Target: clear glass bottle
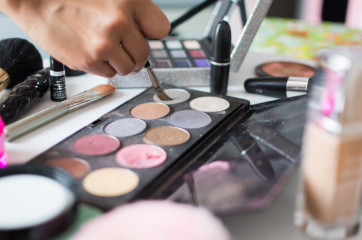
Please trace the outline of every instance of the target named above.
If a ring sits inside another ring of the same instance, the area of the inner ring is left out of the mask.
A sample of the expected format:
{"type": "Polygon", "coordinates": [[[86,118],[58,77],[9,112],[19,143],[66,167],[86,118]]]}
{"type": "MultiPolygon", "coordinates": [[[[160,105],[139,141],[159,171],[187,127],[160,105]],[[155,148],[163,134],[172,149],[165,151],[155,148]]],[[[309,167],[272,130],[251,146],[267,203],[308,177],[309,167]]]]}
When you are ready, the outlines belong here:
{"type": "Polygon", "coordinates": [[[302,151],[300,174],[300,184],[297,196],[297,205],[295,213],[295,224],[309,237],[313,239],[345,239],[358,233],[361,215],[362,165],[362,109],[360,105],[362,101],[362,66],[359,62],[362,57],[362,49],[337,48],[322,52],[320,56],[320,67],[323,72],[323,85],[313,89],[308,108],[308,118],[305,128],[302,151]]]}

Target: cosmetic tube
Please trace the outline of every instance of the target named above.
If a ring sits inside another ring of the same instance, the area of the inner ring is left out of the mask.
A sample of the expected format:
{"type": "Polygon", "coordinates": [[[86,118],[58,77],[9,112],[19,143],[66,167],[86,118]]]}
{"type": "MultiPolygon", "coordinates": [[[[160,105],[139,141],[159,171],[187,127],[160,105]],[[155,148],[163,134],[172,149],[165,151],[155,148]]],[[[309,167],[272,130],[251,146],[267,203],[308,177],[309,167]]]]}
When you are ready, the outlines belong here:
{"type": "Polygon", "coordinates": [[[362,56],[362,48],[351,48],[341,47],[323,51],[319,55],[320,67],[323,71],[324,85],[318,90],[312,89],[312,94],[308,107],[308,117],[305,128],[302,149],[302,156],[300,174],[300,183],[297,196],[297,205],[294,217],[295,223],[310,239],[345,239],[358,233],[361,215],[362,152],[362,110],[360,106],[362,96],[359,92],[362,88],[362,65],[360,60],[362,56]]]}
{"type": "Polygon", "coordinates": [[[65,76],[65,68],[63,64],[52,57],[50,59],[50,90],[51,100],[59,102],[67,99],[66,91],[65,76]]]}

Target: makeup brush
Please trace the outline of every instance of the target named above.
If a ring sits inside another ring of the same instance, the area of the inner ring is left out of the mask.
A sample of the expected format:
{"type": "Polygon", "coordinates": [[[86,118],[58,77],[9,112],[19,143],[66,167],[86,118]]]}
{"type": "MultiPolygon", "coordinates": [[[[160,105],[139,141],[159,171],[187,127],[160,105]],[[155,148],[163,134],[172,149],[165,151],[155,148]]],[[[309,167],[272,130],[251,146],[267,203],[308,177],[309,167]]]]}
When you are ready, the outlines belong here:
{"type": "Polygon", "coordinates": [[[24,114],[33,106],[40,101],[40,100],[45,94],[49,88],[49,83],[50,73],[49,68],[45,68],[29,76],[24,80],[5,93],[0,102],[0,114],[5,124],[9,124],[17,120],[20,116],[24,114]]]}
{"type": "Polygon", "coordinates": [[[56,119],[61,117],[82,107],[102,98],[111,94],[116,91],[116,87],[112,85],[108,84],[102,84],[73,96],[64,101],[58,103],[50,107],[39,112],[24,118],[9,125],[5,127],[4,131],[6,137],[6,141],[9,141],[25,134],[56,119]]]}
{"type": "Polygon", "coordinates": [[[10,89],[22,81],[28,76],[42,69],[43,65],[42,58],[40,54],[33,44],[28,41],[24,39],[18,38],[8,38],[0,41],[0,91],[6,88],[10,89]]]}
{"type": "Polygon", "coordinates": [[[152,83],[154,88],[155,88],[156,94],[159,99],[163,101],[169,101],[173,100],[172,98],[167,95],[159,82],[148,60],[147,61],[144,67],[145,67],[146,70],[152,83]]]}

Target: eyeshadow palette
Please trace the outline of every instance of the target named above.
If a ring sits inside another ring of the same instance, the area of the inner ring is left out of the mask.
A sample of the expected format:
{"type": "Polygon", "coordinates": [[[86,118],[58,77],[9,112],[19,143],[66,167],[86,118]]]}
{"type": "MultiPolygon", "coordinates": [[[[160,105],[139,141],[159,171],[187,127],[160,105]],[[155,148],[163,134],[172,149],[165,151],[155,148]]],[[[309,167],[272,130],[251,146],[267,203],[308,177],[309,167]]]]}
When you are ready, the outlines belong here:
{"type": "Polygon", "coordinates": [[[226,96],[224,97],[214,96],[204,92],[167,86],[165,91],[174,100],[168,101],[161,101],[154,93],[154,88],[149,88],[134,98],[118,107],[33,159],[28,164],[39,163],[59,168],[71,174],[76,181],[79,192],[79,200],[106,210],[121,204],[139,199],[150,198],[163,198],[165,193],[169,191],[174,179],[182,175],[190,166],[194,166],[202,154],[213,151],[212,146],[237,122],[246,117],[250,109],[249,102],[245,100],[226,96]]]}
{"type": "MultiPolygon", "coordinates": [[[[209,86],[210,72],[210,62],[209,62],[211,47],[211,42],[208,38],[198,39],[189,39],[183,38],[170,37],[160,40],[149,40],[150,50],[149,60],[151,65],[162,83],[171,84],[177,86],[209,86]]],[[[123,76],[117,75],[110,79],[111,82],[117,86],[117,88],[134,87],[146,87],[151,85],[146,72],[143,70],[134,75],[123,76]]]]}

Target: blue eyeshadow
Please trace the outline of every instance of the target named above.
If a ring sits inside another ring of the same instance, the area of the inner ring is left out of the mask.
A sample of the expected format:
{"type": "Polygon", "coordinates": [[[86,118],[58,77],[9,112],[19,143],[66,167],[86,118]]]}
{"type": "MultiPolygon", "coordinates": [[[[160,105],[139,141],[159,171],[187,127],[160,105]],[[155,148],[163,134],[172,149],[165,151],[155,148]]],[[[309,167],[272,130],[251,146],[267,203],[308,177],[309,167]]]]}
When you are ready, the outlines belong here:
{"type": "Polygon", "coordinates": [[[210,64],[208,60],[206,59],[195,59],[194,62],[197,67],[210,67],[210,64]]]}
{"type": "Polygon", "coordinates": [[[191,65],[190,61],[186,59],[181,59],[183,60],[175,60],[175,63],[177,67],[191,67],[191,65]]]}

